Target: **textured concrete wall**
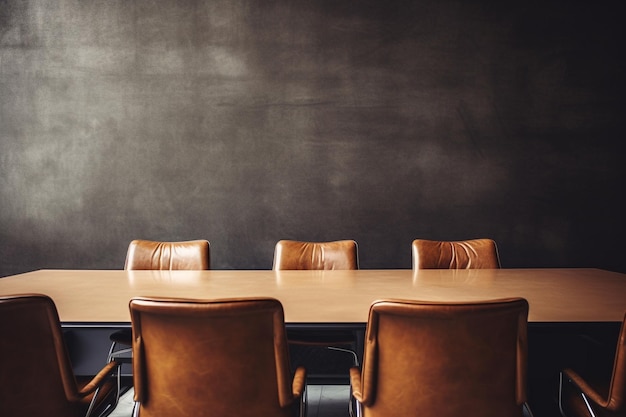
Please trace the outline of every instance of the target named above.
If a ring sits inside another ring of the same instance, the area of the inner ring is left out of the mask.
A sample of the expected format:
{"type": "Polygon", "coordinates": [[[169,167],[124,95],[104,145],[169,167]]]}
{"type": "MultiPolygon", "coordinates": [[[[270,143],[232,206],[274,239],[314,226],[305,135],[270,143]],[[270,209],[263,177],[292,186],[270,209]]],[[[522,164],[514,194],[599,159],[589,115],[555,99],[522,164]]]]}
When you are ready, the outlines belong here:
{"type": "Polygon", "coordinates": [[[0,276],[41,268],[122,268],[128,242],[134,238],[173,240],[205,238],[211,241],[214,268],[270,268],[274,242],[282,238],[308,240],[357,239],[363,268],[410,268],[410,244],[413,238],[452,239],[491,237],[499,242],[503,267],[562,266],[599,267],[626,272],[623,244],[624,35],[622,2],[589,3],[557,1],[504,4],[490,1],[390,0],[337,1],[249,0],[0,0],[0,276]]]}

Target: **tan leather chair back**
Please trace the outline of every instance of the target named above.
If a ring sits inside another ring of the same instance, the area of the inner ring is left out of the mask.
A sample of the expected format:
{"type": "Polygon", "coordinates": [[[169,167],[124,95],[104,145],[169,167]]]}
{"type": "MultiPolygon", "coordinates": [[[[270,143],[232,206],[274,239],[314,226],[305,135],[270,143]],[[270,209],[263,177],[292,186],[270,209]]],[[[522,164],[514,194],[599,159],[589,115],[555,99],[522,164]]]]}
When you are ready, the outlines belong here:
{"type": "Polygon", "coordinates": [[[288,240],[280,240],[275,247],[273,266],[273,270],[353,270],[358,269],[358,252],[357,243],[353,240],[345,240],[326,242],[308,242],[288,240]]]}
{"type": "Polygon", "coordinates": [[[52,300],[44,295],[28,294],[22,295],[0,297],[0,386],[0,416],[59,417],[83,416],[89,403],[82,402],[65,345],[56,308],[52,300]]]}
{"type": "Polygon", "coordinates": [[[412,244],[413,269],[493,269],[500,268],[500,263],[496,243],[490,239],[476,239],[461,241],[436,241],[420,239],[415,239],[412,244]]]}
{"type": "Polygon", "coordinates": [[[141,417],[162,416],[174,417],[208,415],[216,417],[249,416],[290,416],[299,405],[298,397],[304,388],[303,373],[295,373],[300,376],[299,387],[293,388],[292,383],[284,324],[283,310],[279,301],[270,298],[208,301],[134,298],[130,304],[133,337],[135,400],[140,401],[140,413],[141,417]]]}
{"type": "Polygon", "coordinates": [[[365,350],[360,391],[365,417],[417,416],[424,417],[447,417],[470,416],[492,417],[522,416],[522,405],[526,400],[527,324],[528,304],[525,299],[516,299],[454,304],[393,300],[375,302],[370,309],[365,344],[365,350]]]}
{"type": "Polygon", "coordinates": [[[124,269],[129,270],[206,270],[210,269],[210,246],[208,241],[204,240],[198,240],[178,242],[164,242],[144,240],[133,240],[130,244],[127,253],[124,269]]]}

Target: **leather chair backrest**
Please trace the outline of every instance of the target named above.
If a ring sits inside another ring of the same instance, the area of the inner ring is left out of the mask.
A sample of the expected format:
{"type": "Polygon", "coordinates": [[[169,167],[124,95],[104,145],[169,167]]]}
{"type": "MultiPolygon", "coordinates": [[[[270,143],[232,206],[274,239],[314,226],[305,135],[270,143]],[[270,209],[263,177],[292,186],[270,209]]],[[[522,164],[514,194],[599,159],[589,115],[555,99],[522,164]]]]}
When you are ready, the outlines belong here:
{"type": "Polygon", "coordinates": [[[210,269],[210,246],[208,241],[204,240],[198,240],[178,242],[164,242],[145,240],[133,240],[129,245],[124,269],[129,270],[206,270],[210,269]]]}
{"type": "Polygon", "coordinates": [[[36,294],[21,295],[0,297],[0,416],[23,416],[36,417],[40,416],[65,417],[83,415],[86,410],[79,401],[78,390],[69,358],[67,354],[56,308],[53,302],[48,296],[36,294]]]}
{"type": "Polygon", "coordinates": [[[359,268],[358,263],[358,250],[357,243],[353,240],[345,240],[326,242],[310,242],[287,240],[280,240],[275,247],[273,266],[273,270],[354,270],[359,268]]]}
{"type": "Polygon", "coordinates": [[[133,337],[135,400],[140,401],[140,413],[141,417],[162,416],[174,417],[210,415],[215,417],[248,416],[289,416],[293,411],[294,401],[282,306],[278,300],[267,298],[212,301],[134,298],[130,304],[133,337]]]}
{"type": "Polygon", "coordinates": [[[412,244],[413,269],[493,269],[500,268],[500,263],[496,243],[490,239],[474,239],[462,241],[436,241],[420,239],[415,239],[412,244]]]}
{"type": "Polygon", "coordinates": [[[490,417],[522,416],[522,405],[526,400],[527,324],[528,304],[525,299],[512,299],[455,304],[392,300],[380,301],[372,305],[369,315],[361,384],[365,417],[400,416],[443,417],[473,416],[490,417]]]}

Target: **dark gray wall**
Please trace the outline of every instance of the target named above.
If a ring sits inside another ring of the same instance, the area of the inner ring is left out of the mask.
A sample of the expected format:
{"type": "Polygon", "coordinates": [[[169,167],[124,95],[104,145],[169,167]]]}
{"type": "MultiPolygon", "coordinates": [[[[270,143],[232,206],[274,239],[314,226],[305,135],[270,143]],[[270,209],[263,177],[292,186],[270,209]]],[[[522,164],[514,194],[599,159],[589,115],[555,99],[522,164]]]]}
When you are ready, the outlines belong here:
{"type": "Polygon", "coordinates": [[[270,269],[275,241],[282,238],[309,240],[357,239],[363,268],[410,268],[410,244],[413,238],[450,239],[492,237],[498,241],[504,267],[597,267],[626,272],[623,238],[624,141],[624,8],[621,1],[579,2],[566,1],[338,0],[0,0],[0,276],[42,268],[122,268],[128,242],[134,238],[173,240],[205,238],[211,241],[214,269],[270,269]]]}

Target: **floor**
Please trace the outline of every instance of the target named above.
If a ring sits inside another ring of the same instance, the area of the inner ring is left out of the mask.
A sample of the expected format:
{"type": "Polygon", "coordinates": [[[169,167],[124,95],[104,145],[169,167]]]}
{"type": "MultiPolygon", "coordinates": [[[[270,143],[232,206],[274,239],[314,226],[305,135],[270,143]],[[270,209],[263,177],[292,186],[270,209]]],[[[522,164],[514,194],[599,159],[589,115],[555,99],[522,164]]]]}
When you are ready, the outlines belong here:
{"type": "MultiPolygon", "coordinates": [[[[350,393],[348,385],[310,385],[307,387],[308,395],[308,409],[307,417],[349,417],[348,405],[350,393]]],[[[112,417],[128,417],[132,416],[133,402],[133,392],[132,388],[121,397],[117,407],[109,416],[112,417]]]]}

